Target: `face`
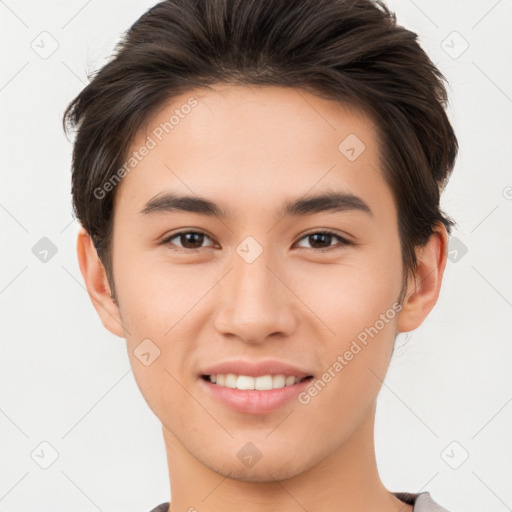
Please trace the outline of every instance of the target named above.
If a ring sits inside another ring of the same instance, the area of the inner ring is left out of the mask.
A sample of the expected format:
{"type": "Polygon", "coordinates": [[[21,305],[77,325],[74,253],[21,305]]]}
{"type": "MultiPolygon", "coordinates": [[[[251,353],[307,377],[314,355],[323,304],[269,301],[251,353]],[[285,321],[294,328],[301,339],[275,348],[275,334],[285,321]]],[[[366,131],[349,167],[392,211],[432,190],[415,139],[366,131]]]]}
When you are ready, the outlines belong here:
{"type": "Polygon", "coordinates": [[[195,90],[162,107],[138,134],[131,149],[141,156],[117,187],[114,212],[113,273],[123,330],[133,371],[143,396],[163,425],[169,442],[220,474],[247,480],[268,480],[268,473],[279,479],[300,474],[343,447],[373,406],[388,366],[396,333],[403,272],[396,209],[391,192],[382,175],[374,123],[357,109],[288,88],[216,85],[212,90],[195,90]]]}

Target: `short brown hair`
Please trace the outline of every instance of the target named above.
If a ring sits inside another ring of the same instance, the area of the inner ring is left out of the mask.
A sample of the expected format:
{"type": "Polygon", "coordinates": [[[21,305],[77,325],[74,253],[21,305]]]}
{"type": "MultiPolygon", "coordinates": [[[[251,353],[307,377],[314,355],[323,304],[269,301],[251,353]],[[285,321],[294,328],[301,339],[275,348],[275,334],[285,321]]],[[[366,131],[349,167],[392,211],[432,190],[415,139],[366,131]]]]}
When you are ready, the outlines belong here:
{"type": "Polygon", "coordinates": [[[267,85],[300,88],[322,97],[360,106],[371,114],[377,128],[383,174],[392,191],[397,207],[403,264],[407,275],[416,269],[415,247],[427,243],[436,223],[443,222],[449,233],[455,223],[440,210],[440,195],[453,169],[458,149],[457,140],[446,113],[447,97],[444,77],[417,42],[417,34],[396,24],[396,16],[379,0],[165,0],[147,11],[124,35],[109,62],[92,76],[92,80],[68,106],[63,117],[64,129],[77,128],[72,161],[72,192],[74,212],[92,239],[114,291],[111,255],[114,189],[99,199],[94,191],[112,178],[122,165],[137,131],[159,107],[176,96],[198,87],[208,87],[215,83],[263,86],[267,85]]]}

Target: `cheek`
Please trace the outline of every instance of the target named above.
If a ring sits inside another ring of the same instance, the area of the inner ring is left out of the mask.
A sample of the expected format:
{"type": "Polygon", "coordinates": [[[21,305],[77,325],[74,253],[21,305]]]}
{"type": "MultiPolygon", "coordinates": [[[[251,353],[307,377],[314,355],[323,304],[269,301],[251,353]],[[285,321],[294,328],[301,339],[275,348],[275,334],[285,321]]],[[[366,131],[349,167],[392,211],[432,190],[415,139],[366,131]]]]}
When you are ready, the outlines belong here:
{"type": "Polygon", "coordinates": [[[137,383],[149,406],[155,411],[167,396],[180,397],[184,391],[178,382],[185,383],[183,373],[190,364],[190,358],[197,350],[198,330],[201,324],[193,319],[203,310],[197,305],[204,305],[204,297],[217,279],[211,268],[205,276],[207,265],[201,271],[197,265],[171,265],[161,258],[155,259],[132,253],[129,257],[120,259],[116,263],[116,286],[123,323],[127,332],[126,339],[129,358],[137,383]]]}
{"type": "Polygon", "coordinates": [[[374,324],[388,309],[393,307],[401,289],[402,267],[399,250],[389,246],[389,250],[356,252],[345,260],[340,260],[339,264],[316,265],[300,269],[300,279],[289,272],[289,279],[296,284],[295,291],[308,307],[340,341],[355,337],[361,330],[374,324]]]}
{"type": "Polygon", "coordinates": [[[129,257],[121,259],[117,262],[116,275],[116,284],[123,320],[127,329],[133,336],[145,336],[160,339],[170,335],[174,326],[188,315],[199,302],[211,286],[210,281],[205,275],[205,271],[194,265],[172,265],[161,258],[149,257],[143,254],[133,254],[129,257]]]}
{"type": "Polygon", "coordinates": [[[381,249],[375,248],[358,254],[339,265],[320,266],[313,272],[303,274],[308,276],[304,282],[304,301],[328,329],[319,339],[319,350],[325,373],[321,377],[317,386],[323,396],[316,403],[328,411],[333,403],[339,406],[328,414],[358,417],[378,393],[389,363],[395,338],[397,317],[401,307],[396,301],[401,288],[402,266],[398,242],[381,249]]]}
{"type": "MultiPolygon", "coordinates": [[[[289,284],[305,308],[304,312],[316,323],[321,321],[327,329],[327,336],[334,334],[340,341],[355,337],[361,330],[374,324],[385,311],[390,308],[398,296],[401,283],[401,268],[400,249],[398,243],[381,247],[376,246],[353,250],[337,262],[322,263],[302,260],[295,261],[281,271],[282,279],[289,284]]],[[[196,307],[201,301],[203,309],[208,304],[207,295],[225,269],[208,262],[201,264],[171,264],[165,260],[165,254],[150,257],[143,253],[119,251],[127,257],[119,258],[114,262],[116,285],[125,326],[130,335],[130,343],[138,343],[145,338],[161,340],[172,335],[175,326],[180,333],[190,322],[190,318],[197,314],[196,307]]],[[[116,243],[122,246],[121,240],[116,243]]]]}

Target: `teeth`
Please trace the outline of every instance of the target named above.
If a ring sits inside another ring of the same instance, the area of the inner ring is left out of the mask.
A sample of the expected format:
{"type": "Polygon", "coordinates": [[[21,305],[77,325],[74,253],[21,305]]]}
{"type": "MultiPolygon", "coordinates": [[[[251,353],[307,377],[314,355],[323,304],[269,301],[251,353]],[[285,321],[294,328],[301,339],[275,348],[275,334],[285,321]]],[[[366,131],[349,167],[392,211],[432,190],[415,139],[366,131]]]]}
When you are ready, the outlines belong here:
{"type": "Polygon", "coordinates": [[[239,375],[237,378],[236,383],[233,387],[238,389],[245,390],[253,390],[255,387],[255,381],[256,379],[254,377],[248,376],[239,375]]]}
{"type": "Polygon", "coordinates": [[[228,387],[233,389],[248,390],[264,390],[279,389],[284,387],[293,385],[301,380],[300,378],[293,376],[286,376],[281,374],[277,375],[267,375],[255,377],[243,375],[237,375],[231,373],[227,374],[218,374],[209,376],[211,382],[221,386],[228,387]]]}
{"type": "Polygon", "coordinates": [[[225,375],[225,379],[224,386],[227,387],[232,388],[236,388],[237,386],[237,376],[234,374],[230,374],[232,373],[225,375]]]}
{"type": "Polygon", "coordinates": [[[295,383],[295,379],[297,379],[293,376],[288,376],[287,378],[286,376],[285,385],[288,386],[293,385],[295,383]]]}
{"type": "MultiPolygon", "coordinates": [[[[272,377],[272,387],[275,388],[281,388],[285,386],[286,384],[286,377],[283,375],[276,375],[272,377]]],[[[290,378],[293,385],[295,382],[295,377],[291,376],[290,378]]]]}

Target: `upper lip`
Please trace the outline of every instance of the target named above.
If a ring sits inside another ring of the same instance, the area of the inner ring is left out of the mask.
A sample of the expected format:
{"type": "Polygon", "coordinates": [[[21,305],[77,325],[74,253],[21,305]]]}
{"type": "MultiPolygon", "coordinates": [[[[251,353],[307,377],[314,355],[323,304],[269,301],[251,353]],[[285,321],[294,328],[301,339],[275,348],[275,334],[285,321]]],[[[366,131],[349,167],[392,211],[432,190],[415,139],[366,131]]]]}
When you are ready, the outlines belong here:
{"type": "Polygon", "coordinates": [[[217,364],[206,367],[200,373],[204,375],[231,374],[251,376],[255,377],[267,375],[275,375],[294,376],[302,378],[312,375],[311,373],[303,370],[291,364],[276,360],[270,360],[252,361],[240,360],[227,360],[217,364]]]}

